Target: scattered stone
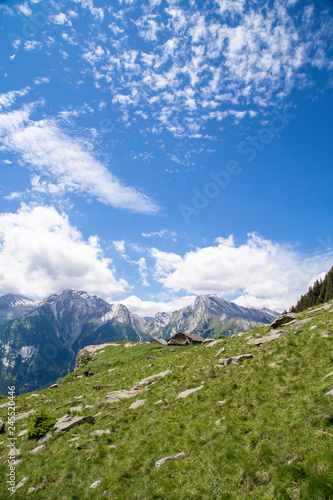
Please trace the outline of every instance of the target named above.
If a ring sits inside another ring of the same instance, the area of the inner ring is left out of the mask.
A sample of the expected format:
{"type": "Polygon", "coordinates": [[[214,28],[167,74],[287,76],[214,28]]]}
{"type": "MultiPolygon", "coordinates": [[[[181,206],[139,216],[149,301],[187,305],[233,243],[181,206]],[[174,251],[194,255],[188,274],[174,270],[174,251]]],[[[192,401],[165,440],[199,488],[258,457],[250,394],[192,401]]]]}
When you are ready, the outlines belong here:
{"type": "Polygon", "coordinates": [[[171,370],[167,370],[163,372],[161,372],[159,373],[146,378],[136,383],[134,387],[131,389],[132,391],[136,390],[141,389],[150,385],[155,382],[157,378],[162,378],[171,373],[173,372],[171,370]]]}
{"type": "Polygon", "coordinates": [[[84,376],[89,377],[89,376],[93,376],[94,375],[92,371],[90,369],[84,372],[84,376]]]}
{"type": "Polygon", "coordinates": [[[154,403],[154,405],[163,404],[164,402],[164,400],[162,399],[154,403]]]}
{"type": "Polygon", "coordinates": [[[5,408],[8,406],[8,401],[4,403],[5,404],[0,405],[0,409],[5,408]]]}
{"type": "Polygon", "coordinates": [[[324,395],[329,396],[333,396],[333,388],[331,388],[331,389],[325,392],[324,395]]]}
{"type": "Polygon", "coordinates": [[[305,318],[305,319],[297,321],[291,326],[292,330],[297,331],[295,330],[300,330],[302,328],[307,324],[312,321],[313,318],[305,318]]]}
{"type": "Polygon", "coordinates": [[[90,486],[90,489],[95,488],[100,484],[101,480],[101,476],[99,476],[95,482],[90,486]]]}
{"type": "Polygon", "coordinates": [[[92,417],[95,418],[101,415],[102,413],[103,412],[99,412],[92,417]]]}
{"type": "Polygon", "coordinates": [[[112,444],[108,446],[108,448],[113,449],[117,448],[117,445],[113,444],[112,444]]]}
{"type": "Polygon", "coordinates": [[[40,397],[40,394],[31,394],[30,396],[26,398],[27,400],[33,397],[40,397]]]}
{"type": "Polygon", "coordinates": [[[83,398],[83,395],[79,395],[81,396],[74,396],[74,399],[79,400],[83,398]]]}
{"type": "Polygon", "coordinates": [[[274,329],[285,324],[290,323],[295,320],[296,320],[296,314],[290,313],[280,316],[273,321],[270,326],[274,329]]]}
{"type": "Polygon", "coordinates": [[[314,325],[310,327],[310,330],[313,330],[317,328],[317,325],[314,325]]]}
{"type": "Polygon", "coordinates": [[[253,358],[253,354],[243,354],[245,355],[240,355],[233,357],[222,359],[219,361],[219,365],[217,366],[227,366],[231,364],[235,364],[242,361],[246,359],[253,358]]]}
{"type": "Polygon", "coordinates": [[[75,446],[75,448],[80,450],[81,449],[85,446],[84,445],[79,443],[76,443],[75,446]]]}
{"type": "Polygon", "coordinates": [[[85,407],[86,408],[93,408],[93,405],[86,404],[85,407]]]}
{"type": "Polygon", "coordinates": [[[320,335],[325,338],[329,338],[330,337],[330,333],[332,332],[328,331],[323,331],[325,332],[321,332],[320,335]]]}
{"type": "Polygon", "coordinates": [[[45,444],[41,444],[43,445],[40,445],[30,451],[30,453],[36,455],[44,448],[45,448],[45,444]]]}
{"type": "Polygon", "coordinates": [[[23,430],[18,433],[18,437],[22,437],[26,435],[28,433],[28,429],[24,429],[26,430],[23,430]]]}
{"type": "Polygon", "coordinates": [[[217,344],[225,341],[225,339],[216,339],[218,340],[208,341],[210,342],[206,345],[204,346],[207,347],[212,347],[216,345],[217,345],[217,344]]]}
{"type": "Polygon", "coordinates": [[[148,368],[153,366],[152,362],[151,364],[147,365],[147,369],[148,368]]]}
{"type": "Polygon", "coordinates": [[[80,425],[84,423],[94,423],[94,418],[91,416],[75,416],[68,414],[58,420],[54,426],[54,428],[57,434],[68,431],[77,425],[80,425]]]}
{"type": "Polygon", "coordinates": [[[32,414],[36,412],[36,410],[31,410],[29,411],[24,413],[18,414],[15,416],[15,420],[17,420],[15,421],[27,418],[32,414]]]}
{"type": "Polygon", "coordinates": [[[79,376],[75,376],[74,379],[75,380],[79,380],[83,378],[83,375],[77,375],[79,376]]]}
{"type": "Polygon", "coordinates": [[[185,457],[185,453],[183,452],[167,457],[165,457],[156,461],[155,463],[155,467],[158,468],[166,464],[167,461],[175,459],[179,459],[185,457]]]}
{"type": "Polygon", "coordinates": [[[222,417],[216,421],[215,424],[217,426],[221,425],[222,420],[225,420],[225,417],[222,417]]]}
{"type": "Polygon", "coordinates": [[[222,353],[226,351],[226,347],[225,346],[216,353],[218,354],[215,354],[215,357],[217,357],[222,353]]]}
{"type": "Polygon", "coordinates": [[[255,346],[261,345],[261,344],[275,340],[276,340],[287,334],[288,334],[288,332],[284,330],[276,330],[276,333],[270,335],[266,337],[259,338],[259,339],[250,340],[249,339],[248,344],[255,346]]]}
{"type": "Polygon", "coordinates": [[[109,369],[108,372],[111,372],[115,370],[115,368],[111,368],[113,369],[109,369]]]}
{"type": "Polygon", "coordinates": [[[0,422],[0,434],[4,433],[5,431],[5,424],[6,426],[5,421],[4,423],[1,419],[0,422]]]}
{"type": "Polygon", "coordinates": [[[27,492],[27,494],[31,494],[32,492],[36,490],[36,488],[34,487],[30,487],[27,492]]]}
{"type": "Polygon", "coordinates": [[[222,405],[224,405],[227,401],[227,399],[221,401],[217,401],[217,404],[222,405]]]}
{"type": "Polygon", "coordinates": [[[58,388],[59,386],[60,385],[56,383],[56,384],[51,385],[50,388],[58,388]]]}
{"type": "Polygon", "coordinates": [[[76,441],[80,439],[80,436],[76,436],[76,437],[69,439],[68,442],[72,442],[76,441]]]}
{"type": "Polygon", "coordinates": [[[15,492],[25,484],[29,477],[27,476],[23,478],[15,487],[13,491],[14,492],[15,492]]]}
{"type": "Polygon", "coordinates": [[[179,395],[175,398],[177,399],[181,398],[185,398],[189,396],[191,394],[200,390],[204,387],[203,385],[199,386],[199,387],[186,390],[178,394],[179,395]]]}
{"type": "Polygon", "coordinates": [[[110,393],[106,395],[102,401],[104,403],[113,403],[118,402],[124,399],[128,399],[134,397],[138,395],[140,391],[136,390],[129,390],[131,391],[123,390],[119,390],[110,393]]]}
{"type": "Polygon", "coordinates": [[[332,375],[333,375],[333,371],[331,372],[324,377],[323,379],[325,379],[332,375]]]}
{"type": "Polygon", "coordinates": [[[90,433],[91,436],[100,436],[104,434],[109,434],[112,432],[108,429],[106,430],[96,430],[90,433]]]}
{"type": "Polygon", "coordinates": [[[38,442],[41,444],[45,444],[46,442],[52,438],[52,434],[51,431],[48,431],[38,442]]]}
{"type": "Polygon", "coordinates": [[[77,412],[82,412],[82,406],[77,406],[76,407],[72,407],[68,410],[72,413],[77,412]]]}
{"type": "Polygon", "coordinates": [[[136,344],[127,343],[125,344],[124,345],[125,349],[126,348],[134,346],[136,344]]]}
{"type": "Polygon", "coordinates": [[[104,388],[104,386],[102,385],[97,385],[93,386],[93,389],[96,390],[100,390],[104,388]]]}
{"type": "Polygon", "coordinates": [[[129,409],[136,409],[141,406],[145,404],[146,400],[144,398],[143,400],[139,400],[135,402],[130,405],[129,409]]]}
{"type": "Polygon", "coordinates": [[[274,368],[278,367],[277,366],[277,363],[275,362],[272,363],[271,364],[270,362],[269,367],[274,368]]]}

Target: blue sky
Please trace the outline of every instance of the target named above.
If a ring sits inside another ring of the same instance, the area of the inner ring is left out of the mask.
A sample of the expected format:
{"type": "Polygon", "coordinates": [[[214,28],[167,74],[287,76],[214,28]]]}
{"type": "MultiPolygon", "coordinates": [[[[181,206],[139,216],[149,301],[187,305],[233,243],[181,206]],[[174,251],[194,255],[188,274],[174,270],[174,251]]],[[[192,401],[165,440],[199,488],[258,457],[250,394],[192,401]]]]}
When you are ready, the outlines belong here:
{"type": "Polygon", "coordinates": [[[332,208],[332,118],[333,114],[332,1],[287,0],[265,1],[225,0],[114,0],[111,5],[101,0],[71,0],[56,2],[30,0],[0,2],[0,65],[0,159],[2,171],[0,186],[0,294],[15,292],[38,298],[69,288],[83,289],[111,301],[120,301],[139,314],[151,315],[160,310],[171,311],[191,303],[195,295],[214,293],[243,305],[281,310],[295,302],[313,280],[329,270],[333,261],[332,208]]]}

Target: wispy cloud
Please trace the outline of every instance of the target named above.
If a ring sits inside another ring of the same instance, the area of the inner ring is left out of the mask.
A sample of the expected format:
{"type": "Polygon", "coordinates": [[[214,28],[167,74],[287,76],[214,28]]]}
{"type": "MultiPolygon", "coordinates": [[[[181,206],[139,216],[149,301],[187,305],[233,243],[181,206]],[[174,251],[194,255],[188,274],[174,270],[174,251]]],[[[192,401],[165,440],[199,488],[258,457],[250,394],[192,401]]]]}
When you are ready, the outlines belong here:
{"type": "Polygon", "coordinates": [[[215,0],[210,10],[204,10],[193,1],[186,7],[174,2],[165,7],[158,1],[150,2],[148,11],[147,2],[136,5],[132,2],[123,2],[119,11],[115,8],[110,11],[112,22],[109,26],[117,36],[117,41],[110,44],[107,38],[97,44],[88,40],[81,56],[91,65],[94,78],[112,82],[110,89],[113,102],[120,105],[128,121],[133,120],[138,109],[144,109],[154,124],[150,131],[157,133],[166,130],[176,136],[199,137],[209,120],[224,120],[229,118],[237,123],[245,117],[249,106],[263,111],[278,100],[285,99],[295,87],[303,87],[312,83],[309,68],[329,69],[331,64],[327,53],[330,47],[330,36],[332,24],[322,12],[314,10],[313,6],[301,7],[295,1],[277,0],[268,6],[268,1],[261,5],[254,1],[236,0],[215,0]],[[146,42],[145,49],[138,49],[141,45],[140,37],[146,42]],[[133,23],[137,28],[137,38],[132,29],[133,23]]]}
{"type": "Polygon", "coordinates": [[[43,176],[49,179],[53,185],[58,185],[59,191],[75,192],[97,198],[101,202],[119,209],[125,209],[138,213],[152,214],[158,211],[157,205],[147,196],[139,192],[136,188],[126,186],[86,149],[82,140],[73,138],[60,129],[56,122],[47,120],[37,121],[30,120],[30,106],[23,109],[0,115],[0,141],[7,150],[19,154],[24,162],[43,176]]]}

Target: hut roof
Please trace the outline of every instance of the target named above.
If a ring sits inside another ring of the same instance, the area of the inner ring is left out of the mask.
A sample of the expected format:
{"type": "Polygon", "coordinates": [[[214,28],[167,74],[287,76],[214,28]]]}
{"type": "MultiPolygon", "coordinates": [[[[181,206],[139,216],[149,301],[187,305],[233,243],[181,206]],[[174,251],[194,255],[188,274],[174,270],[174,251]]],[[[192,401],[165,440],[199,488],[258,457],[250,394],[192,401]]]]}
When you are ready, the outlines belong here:
{"type": "Polygon", "coordinates": [[[183,336],[189,339],[193,342],[197,342],[200,343],[204,342],[205,339],[199,335],[195,334],[191,334],[182,332],[178,332],[174,335],[169,339],[168,338],[168,342],[178,338],[181,336],[183,336]]]}
{"type": "Polygon", "coordinates": [[[163,345],[167,345],[167,341],[164,339],[160,339],[154,338],[149,342],[152,343],[157,343],[163,345]]]}

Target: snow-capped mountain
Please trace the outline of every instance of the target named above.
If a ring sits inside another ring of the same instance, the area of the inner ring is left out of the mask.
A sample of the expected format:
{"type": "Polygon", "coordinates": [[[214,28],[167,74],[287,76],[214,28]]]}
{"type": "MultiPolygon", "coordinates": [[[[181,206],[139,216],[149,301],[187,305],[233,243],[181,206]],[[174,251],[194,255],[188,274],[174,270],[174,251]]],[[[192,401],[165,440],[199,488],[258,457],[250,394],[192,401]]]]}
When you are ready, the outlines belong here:
{"type": "Polygon", "coordinates": [[[21,295],[15,294],[7,294],[0,297],[0,324],[8,320],[19,318],[30,312],[41,304],[41,301],[31,299],[21,295]]]}
{"type": "Polygon", "coordinates": [[[278,314],[269,311],[241,307],[218,296],[209,295],[197,297],[192,305],[172,313],[157,313],[154,319],[145,319],[131,312],[122,303],[110,304],[96,296],[90,296],[85,291],[67,290],[60,294],[54,294],[41,301],[36,301],[20,296],[7,295],[0,298],[4,318],[17,319],[3,322],[0,326],[0,393],[10,382],[17,385],[19,391],[33,390],[53,382],[73,369],[76,355],[79,349],[87,345],[126,340],[137,341],[148,341],[155,337],[167,338],[181,330],[200,334],[204,337],[216,337],[222,334],[228,335],[259,324],[272,322],[278,314]]]}

